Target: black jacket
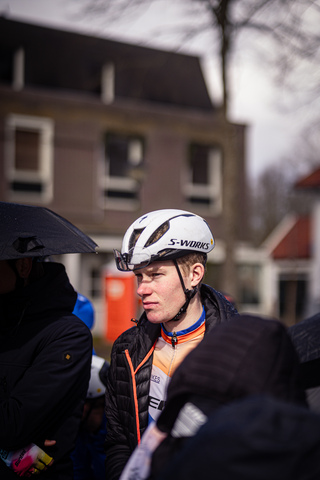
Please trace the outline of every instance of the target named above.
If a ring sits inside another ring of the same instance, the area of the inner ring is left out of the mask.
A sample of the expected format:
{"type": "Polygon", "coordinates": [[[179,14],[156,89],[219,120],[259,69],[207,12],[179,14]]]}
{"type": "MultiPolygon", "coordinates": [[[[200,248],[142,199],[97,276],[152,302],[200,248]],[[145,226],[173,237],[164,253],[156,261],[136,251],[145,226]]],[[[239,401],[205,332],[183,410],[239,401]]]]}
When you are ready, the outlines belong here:
{"type": "MultiPolygon", "coordinates": [[[[118,479],[127,461],[148,425],[148,400],[153,353],[156,342],[160,334],[160,325],[151,324],[143,314],[137,326],[126,331],[115,341],[112,351],[106,395],[107,434],[106,441],[106,479],[118,479]]],[[[201,290],[202,302],[206,312],[206,333],[215,325],[228,320],[237,313],[233,306],[227,301],[223,295],[206,285],[202,285],[201,290]]]]}
{"type": "MultiPolygon", "coordinates": [[[[90,331],[83,322],[72,314],[76,298],[76,293],[70,283],[62,265],[55,263],[44,263],[45,275],[39,280],[15,292],[0,297],[0,448],[7,450],[16,450],[34,442],[54,458],[54,464],[38,478],[59,480],[72,478],[72,465],[69,455],[73,448],[80,421],[90,374],[92,347],[92,337],[90,331]],[[56,440],[56,446],[47,448],[43,446],[45,439],[56,440]]],[[[0,459],[0,476],[1,480],[18,478],[0,459]]]]}
{"type": "Polygon", "coordinates": [[[320,476],[320,416],[298,405],[281,401],[272,396],[250,396],[232,403],[215,411],[208,417],[208,421],[201,427],[196,435],[187,439],[182,448],[166,463],[162,457],[162,470],[155,480],[187,480],[216,478],[220,480],[318,480],[320,476]]]}
{"type": "Polygon", "coordinates": [[[316,458],[313,448],[320,452],[320,432],[316,434],[317,428],[311,428],[313,423],[320,424],[320,417],[309,415],[303,391],[300,386],[299,359],[285,327],[280,321],[241,314],[229,322],[218,326],[193,350],[175,372],[169,385],[166,405],[157,421],[158,429],[169,434],[153,453],[150,479],[174,478],[179,479],[210,478],[209,472],[214,472],[219,480],[272,479],[310,479],[301,475],[301,467],[310,454],[310,461],[316,458]],[[199,417],[203,425],[199,430],[199,417]],[[307,435],[310,427],[310,443],[307,435]],[[170,473],[173,464],[176,471],[170,473]]]}

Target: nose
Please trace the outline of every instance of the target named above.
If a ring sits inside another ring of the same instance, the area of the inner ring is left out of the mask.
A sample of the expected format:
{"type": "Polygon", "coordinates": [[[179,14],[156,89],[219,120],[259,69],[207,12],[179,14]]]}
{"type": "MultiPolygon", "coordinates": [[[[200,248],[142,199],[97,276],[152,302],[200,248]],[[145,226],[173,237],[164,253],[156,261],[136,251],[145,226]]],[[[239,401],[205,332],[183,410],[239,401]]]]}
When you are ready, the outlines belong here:
{"type": "Polygon", "coordinates": [[[151,293],[151,290],[149,282],[145,280],[139,280],[138,285],[137,292],[138,296],[142,298],[143,297],[151,293]]]}

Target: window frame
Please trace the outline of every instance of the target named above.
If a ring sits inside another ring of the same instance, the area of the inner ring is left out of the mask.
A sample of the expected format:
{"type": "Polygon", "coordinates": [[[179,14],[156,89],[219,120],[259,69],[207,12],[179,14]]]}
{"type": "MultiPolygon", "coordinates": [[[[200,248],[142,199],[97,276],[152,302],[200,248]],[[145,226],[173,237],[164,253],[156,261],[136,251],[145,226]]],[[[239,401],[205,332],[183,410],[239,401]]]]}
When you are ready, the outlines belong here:
{"type": "Polygon", "coordinates": [[[186,180],[184,183],[184,194],[188,203],[194,207],[202,209],[206,212],[213,214],[219,214],[222,210],[222,149],[218,145],[210,144],[203,144],[199,142],[194,142],[189,146],[186,180]],[[192,149],[198,146],[203,147],[208,149],[208,169],[209,171],[207,184],[194,183],[192,180],[193,173],[192,162],[192,149]],[[208,203],[192,200],[192,197],[196,197],[204,200],[208,200],[208,203]]]}
{"type": "Polygon", "coordinates": [[[8,195],[11,201],[24,201],[44,203],[49,203],[53,197],[53,147],[54,123],[52,119],[45,117],[39,117],[15,114],[7,116],[5,129],[6,141],[5,155],[6,159],[6,177],[8,184],[8,195]],[[38,156],[38,169],[31,171],[16,168],[15,146],[15,134],[19,130],[39,133],[38,156]],[[39,184],[43,187],[40,192],[24,190],[18,191],[12,188],[13,182],[19,182],[34,185],[39,184]]]}
{"type": "Polygon", "coordinates": [[[143,137],[138,134],[129,134],[113,131],[108,131],[104,136],[103,152],[102,171],[100,182],[104,208],[108,209],[125,210],[134,210],[140,206],[140,200],[139,196],[141,183],[141,174],[143,170],[145,145],[143,137]],[[107,153],[108,138],[121,138],[128,143],[128,151],[132,148],[132,152],[137,149],[141,151],[137,154],[132,153],[131,160],[129,156],[126,160],[128,165],[128,175],[124,176],[110,175],[110,162],[107,153]],[[120,197],[108,195],[108,191],[118,193],[120,197]],[[125,194],[129,194],[128,198],[125,197],[125,194]]]}

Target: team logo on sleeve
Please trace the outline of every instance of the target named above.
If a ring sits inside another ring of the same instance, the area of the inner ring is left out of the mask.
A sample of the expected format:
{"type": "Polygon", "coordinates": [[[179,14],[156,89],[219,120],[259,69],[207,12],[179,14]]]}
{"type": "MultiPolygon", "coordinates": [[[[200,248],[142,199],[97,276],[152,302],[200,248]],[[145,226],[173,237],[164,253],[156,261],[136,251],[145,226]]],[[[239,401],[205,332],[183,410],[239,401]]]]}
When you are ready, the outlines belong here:
{"type": "Polygon", "coordinates": [[[151,381],[156,383],[159,384],[160,384],[160,377],[157,375],[152,374],[151,377],[151,381]]]}
{"type": "Polygon", "coordinates": [[[66,352],[63,354],[63,358],[62,358],[64,363],[71,363],[71,362],[73,358],[71,353],[70,352],[66,352]]]}

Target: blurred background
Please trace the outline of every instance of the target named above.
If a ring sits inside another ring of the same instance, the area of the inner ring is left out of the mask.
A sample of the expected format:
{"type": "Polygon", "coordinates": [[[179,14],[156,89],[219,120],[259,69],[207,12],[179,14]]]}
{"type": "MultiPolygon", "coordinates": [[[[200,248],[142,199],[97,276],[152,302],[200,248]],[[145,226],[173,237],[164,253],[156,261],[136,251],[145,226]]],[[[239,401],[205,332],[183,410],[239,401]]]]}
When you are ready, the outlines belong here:
{"type": "Polygon", "coordinates": [[[207,220],[215,236],[216,246],[209,256],[206,282],[234,299],[239,311],[272,315],[291,325],[320,310],[320,196],[319,111],[320,2],[307,0],[58,0],[0,0],[0,200],[48,207],[68,219],[93,238],[99,246],[99,254],[73,254],[60,257],[76,290],[90,299],[95,309],[94,339],[96,347],[109,345],[141,313],[133,276],[116,272],[113,261],[113,248],[119,249],[124,231],[141,214],[160,208],[180,208],[195,212],[207,220]]]}

